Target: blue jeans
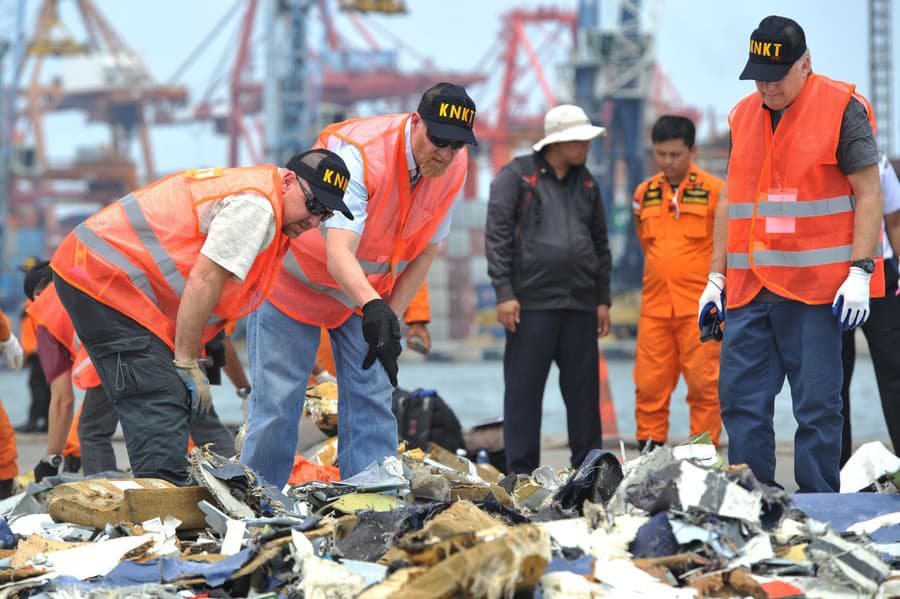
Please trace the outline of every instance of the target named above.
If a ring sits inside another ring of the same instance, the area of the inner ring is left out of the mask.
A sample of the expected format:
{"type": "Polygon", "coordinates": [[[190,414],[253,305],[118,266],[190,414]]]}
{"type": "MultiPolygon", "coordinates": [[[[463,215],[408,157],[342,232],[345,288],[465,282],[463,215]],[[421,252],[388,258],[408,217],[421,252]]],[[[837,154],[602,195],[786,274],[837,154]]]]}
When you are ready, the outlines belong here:
{"type": "Polygon", "coordinates": [[[798,424],[794,439],[794,473],[800,492],[837,492],[839,488],[839,466],[842,425],[840,392],[842,381],[841,352],[841,330],[828,305],[810,306],[794,301],[772,303],[756,302],[734,309],[729,308],[725,324],[720,366],[719,389],[722,419],[728,433],[728,457],[731,464],[747,463],[760,482],[775,484],[775,437],[773,424],[775,396],[780,392],[786,375],[790,385],[794,418],[798,424]]]}
{"type": "MultiPolygon", "coordinates": [[[[291,472],[296,451],[299,424],[308,380],[314,364],[320,336],[319,327],[299,322],[281,312],[268,301],[248,317],[247,330],[252,392],[246,434],[241,460],[279,488],[286,484],[291,472]]],[[[360,367],[369,347],[362,335],[362,318],[354,314],[340,326],[329,330],[335,361],[339,390],[338,413],[338,460],[342,477],[347,478],[390,455],[397,455],[397,424],[391,409],[392,386],[382,366],[377,362],[367,371],[360,367]]]]}

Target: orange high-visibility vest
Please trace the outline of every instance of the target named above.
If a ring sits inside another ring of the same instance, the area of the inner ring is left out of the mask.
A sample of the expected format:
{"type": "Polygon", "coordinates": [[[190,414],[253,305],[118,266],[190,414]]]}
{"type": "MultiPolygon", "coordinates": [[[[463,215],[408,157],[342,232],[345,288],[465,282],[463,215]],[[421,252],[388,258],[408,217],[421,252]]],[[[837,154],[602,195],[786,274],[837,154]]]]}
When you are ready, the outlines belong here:
{"type": "Polygon", "coordinates": [[[69,315],[60,301],[54,285],[50,283],[37,297],[34,302],[29,304],[26,313],[35,323],[35,327],[43,326],[66,348],[73,363],[72,368],[72,379],[76,386],[83,390],[100,385],[101,382],[86,352],[77,337],[69,315]]]}
{"type": "Polygon", "coordinates": [[[55,285],[51,282],[34,300],[27,309],[27,314],[33,318],[37,326],[46,328],[50,333],[69,353],[70,359],[74,359],[77,351],[75,331],[68,314],[62,305],[55,289],[55,285]]]}
{"type": "Polygon", "coordinates": [[[267,296],[287,247],[287,238],[281,233],[283,208],[282,187],[277,166],[266,165],[257,167],[193,170],[174,174],[141,188],[90,217],[64,239],[52,260],[54,271],[66,281],[95,299],[135,320],[174,348],[176,314],[187,279],[205,240],[205,235],[199,231],[198,209],[202,204],[239,193],[254,192],[266,197],[272,204],[276,221],[276,234],[271,244],[260,253],[243,283],[230,277],[202,333],[202,342],[208,342],[229,319],[235,319],[255,309],[267,296]]]}
{"type": "MultiPolygon", "coordinates": [[[[17,449],[15,432],[3,407],[2,401],[0,403],[0,480],[8,480],[13,478],[18,474],[18,470],[16,461],[17,455],[17,449]]],[[[6,341],[9,337],[11,332],[9,328],[9,320],[4,312],[0,309],[0,340],[6,341]]]]}
{"type": "Polygon", "coordinates": [[[32,300],[26,299],[24,307],[25,312],[22,317],[21,322],[19,339],[26,357],[30,356],[36,353],[37,349],[36,334],[36,326],[32,318],[27,312],[28,307],[32,304],[32,300]]]}
{"type": "Polygon", "coordinates": [[[72,368],[72,381],[79,389],[86,390],[94,387],[101,386],[102,382],[99,377],[83,345],[79,344],[72,368]]]}
{"type": "MultiPolygon", "coordinates": [[[[837,164],[836,153],[843,114],[853,95],[866,106],[871,124],[875,128],[874,115],[865,98],[857,94],[853,85],[812,74],[798,97],[785,112],[773,134],[769,114],[757,93],[747,96],[734,107],[729,116],[733,146],[728,167],[727,307],[739,307],[749,302],[764,287],[782,296],[813,305],[831,303],[837,290],[848,275],[854,231],[855,201],[850,183],[837,164]]],[[[870,291],[872,297],[884,296],[882,260],[877,257],[875,273],[871,278],[870,291]]]]}
{"type": "MultiPolygon", "coordinates": [[[[409,113],[350,120],[327,127],[320,135],[316,146],[332,149],[341,141],[352,144],[361,152],[368,200],[365,227],[358,246],[356,256],[372,287],[387,300],[404,268],[423,251],[448,213],[464,181],[467,168],[467,151],[460,150],[444,174],[438,178],[423,177],[411,191],[406,156],[405,128],[409,113]]],[[[334,328],[346,321],[357,307],[328,272],[324,237],[318,229],[294,239],[284,260],[283,268],[269,299],[278,309],[297,320],[314,325],[334,328]]]]}

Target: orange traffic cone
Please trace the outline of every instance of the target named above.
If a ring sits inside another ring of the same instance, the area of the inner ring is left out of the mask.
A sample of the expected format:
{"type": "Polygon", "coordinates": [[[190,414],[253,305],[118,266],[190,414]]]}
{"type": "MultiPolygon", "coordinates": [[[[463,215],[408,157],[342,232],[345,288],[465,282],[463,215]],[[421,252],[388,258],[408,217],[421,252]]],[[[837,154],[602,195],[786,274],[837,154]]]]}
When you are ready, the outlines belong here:
{"type": "Polygon", "coordinates": [[[599,351],[599,362],[598,366],[599,374],[599,407],[602,431],[602,438],[605,440],[619,438],[617,419],[608,379],[608,372],[605,354],[601,348],[599,351]]]}

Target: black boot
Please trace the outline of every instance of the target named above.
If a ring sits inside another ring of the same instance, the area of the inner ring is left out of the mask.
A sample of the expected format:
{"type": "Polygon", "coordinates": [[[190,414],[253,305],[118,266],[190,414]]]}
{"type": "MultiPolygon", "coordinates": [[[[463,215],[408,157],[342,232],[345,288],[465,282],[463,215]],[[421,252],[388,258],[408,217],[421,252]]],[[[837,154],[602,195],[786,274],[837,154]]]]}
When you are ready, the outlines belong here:
{"type": "Polygon", "coordinates": [[[652,451],[657,448],[664,445],[655,441],[651,440],[638,440],[638,448],[641,454],[653,452],[652,451]]]}
{"type": "Polygon", "coordinates": [[[78,473],[81,468],[81,458],[76,456],[64,456],[63,463],[63,472],[72,473],[78,473]]]}
{"type": "Polygon", "coordinates": [[[14,479],[8,479],[4,480],[0,480],[0,499],[5,499],[9,497],[13,494],[14,484],[14,479]]]}

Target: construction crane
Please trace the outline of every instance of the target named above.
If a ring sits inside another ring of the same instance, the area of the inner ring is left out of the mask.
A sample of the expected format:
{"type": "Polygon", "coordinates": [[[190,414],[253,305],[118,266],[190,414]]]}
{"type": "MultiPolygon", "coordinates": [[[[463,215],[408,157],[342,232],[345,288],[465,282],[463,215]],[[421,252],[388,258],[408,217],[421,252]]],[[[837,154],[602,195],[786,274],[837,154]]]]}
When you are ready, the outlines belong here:
{"type": "MultiPolygon", "coordinates": [[[[283,25],[284,43],[276,41],[278,35],[268,35],[266,45],[266,83],[264,91],[264,99],[266,126],[265,156],[267,161],[276,164],[284,164],[301,149],[309,147],[312,111],[307,83],[307,37],[306,22],[313,0],[293,0],[276,7],[270,5],[267,30],[276,33],[279,20],[283,25]],[[286,56],[286,60],[277,61],[278,52],[286,56]]],[[[238,155],[230,153],[230,161],[235,164],[238,155]]]]}
{"type": "Polygon", "coordinates": [[[607,127],[607,137],[595,142],[596,149],[591,155],[607,207],[610,224],[610,237],[614,259],[612,276],[615,287],[620,291],[640,288],[642,276],[642,253],[630,219],[630,193],[644,177],[644,119],[647,100],[651,95],[654,71],[654,41],[652,35],[640,32],[641,0],[619,0],[617,25],[611,30],[601,30],[599,20],[599,0],[579,0],[579,45],[574,63],[576,100],[592,118],[607,127]]]}
{"type": "Polygon", "coordinates": [[[548,64],[547,55],[564,48],[574,48],[577,25],[577,17],[574,11],[561,9],[536,7],[529,9],[515,9],[502,15],[500,32],[497,39],[496,50],[489,50],[488,55],[497,65],[489,63],[477,71],[496,73],[499,79],[496,100],[485,107],[476,123],[476,134],[489,148],[492,171],[496,173],[511,157],[511,153],[524,142],[532,143],[543,134],[543,116],[547,108],[557,104],[558,92],[554,92],[543,66],[548,64]]]}
{"type": "MultiPolygon", "coordinates": [[[[20,0],[16,11],[17,31],[13,46],[13,78],[7,89],[3,123],[0,213],[3,223],[12,222],[12,236],[3,231],[3,249],[9,248],[16,261],[29,254],[47,254],[82,217],[138,186],[138,167],[128,154],[135,141],[140,147],[144,177],[153,178],[155,174],[148,125],[171,122],[173,111],[188,101],[185,87],[157,85],[139,55],[131,49],[90,0],[43,0],[33,5],[37,8],[30,31],[25,28],[26,12],[32,5],[20,0]],[[50,161],[45,116],[63,111],[80,112],[89,123],[102,123],[108,127],[109,141],[101,147],[79,148],[75,156],[50,161]],[[72,24],[77,22],[81,25],[78,34],[72,24]]],[[[3,277],[1,292],[16,283],[3,277]]],[[[0,260],[0,267],[6,267],[9,260],[0,260]]]]}
{"type": "Polygon", "coordinates": [[[124,191],[136,185],[136,173],[127,154],[135,136],[140,142],[145,177],[154,178],[153,156],[147,126],[152,123],[169,122],[174,109],[187,103],[187,93],[184,87],[157,85],[139,55],[130,48],[90,0],[80,0],[72,3],[84,26],[86,41],[76,41],[59,16],[61,0],[43,0],[25,52],[16,70],[20,78],[12,83],[19,88],[27,75],[29,81],[24,89],[25,106],[17,127],[21,136],[30,142],[33,162],[19,176],[38,180],[37,188],[45,188],[54,180],[91,178],[98,193],[124,191]],[[48,163],[43,119],[48,112],[74,110],[83,112],[90,122],[100,122],[109,126],[111,136],[107,155],[87,173],[83,164],[52,167],[48,163]],[[61,72],[49,81],[43,81],[42,72],[45,61],[51,58],[60,58],[61,72]]]}
{"type": "Polygon", "coordinates": [[[405,2],[401,0],[340,0],[339,5],[340,9],[346,11],[375,12],[389,14],[405,14],[407,11],[405,2]]]}
{"type": "Polygon", "coordinates": [[[893,84],[892,79],[893,70],[892,49],[892,0],[869,0],[869,64],[871,93],[870,98],[877,122],[876,139],[879,148],[890,156],[895,151],[894,142],[893,84]]]}
{"type": "MultiPolygon", "coordinates": [[[[348,116],[362,103],[375,101],[392,103],[397,109],[406,109],[426,87],[440,80],[453,80],[465,85],[483,79],[481,75],[441,72],[406,44],[382,29],[379,33],[390,40],[391,48],[382,47],[373,31],[378,25],[366,17],[369,12],[399,13],[405,2],[337,2],[330,0],[248,0],[240,15],[239,32],[229,81],[215,80],[195,105],[194,119],[214,119],[218,132],[229,135],[228,163],[232,165],[282,159],[288,153],[310,144],[318,130],[328,122],[348,116]],[[402,50],[421,60],[423,67],[415,72],[401,72],[397,66],[397,53],[402,50]],[[364,41],[365,47],[354,47],[340,31],[335,18],[340,13],[354,30],[353,38],[364,41]],[[309,43],[308,26],[320,22],[325,42],[324,48],[309,43]],[[265,22],[266,39],[254,44],[253,33],[258,21],[265,22]],[[226,86],[228,111],[216,111],[217,98],[226,86]],[[266,49],[265,61],[253,53],[260,45],[266,49]],[[265,77],[261,77],[258,64],[265,64],[265,77]]],[[[205,37],[188,61],[204,46],[205,37]]],[[[223,30],[219,22],[210,34],[223,30]]]]}

